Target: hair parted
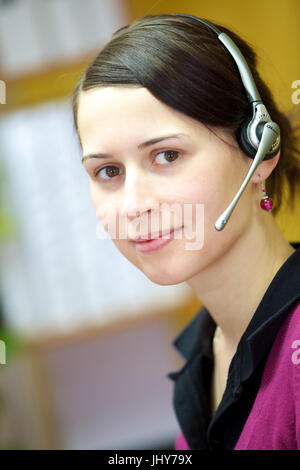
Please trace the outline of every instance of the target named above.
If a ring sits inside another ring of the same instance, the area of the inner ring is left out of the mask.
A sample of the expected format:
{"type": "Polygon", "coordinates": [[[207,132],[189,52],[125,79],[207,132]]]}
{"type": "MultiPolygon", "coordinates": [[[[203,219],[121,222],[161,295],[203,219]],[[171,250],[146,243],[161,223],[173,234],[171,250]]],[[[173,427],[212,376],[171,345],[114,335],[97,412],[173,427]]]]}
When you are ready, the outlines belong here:
{"type": "MultiPolygon", "coordinates": [[[[106,86],[145,87],[160,101],[205,125],[220,127],[235,135],[243,122],[252,115],[252,108],[249,103],[238,69],[231,55],[219,40],[217,36],[210,28],[193,18],[168,14],[144,16],[117,30],[85,71],[77,84],[72,97],[74,123],[80,142],[80,136],[77,120],[79,93],[95,87],[106,86]]],[[[207,20],[231,38],[242,52],[252,73],[263,102],[266,106],[272,119],[279,125],[281,133],[281,151],[278,163],[266,181],[267,194],[276,202],[272,213],[277,212],[282,202],[284,184],[288,190],[290,203],[294,202],[296,186],[300,183],[300,151],[297,147],[297,136],[288,117],[278,109],[271,92],[260,76],[256,68],[257,58],[253,48],[236,34],[223,26],[207,20]]]]}

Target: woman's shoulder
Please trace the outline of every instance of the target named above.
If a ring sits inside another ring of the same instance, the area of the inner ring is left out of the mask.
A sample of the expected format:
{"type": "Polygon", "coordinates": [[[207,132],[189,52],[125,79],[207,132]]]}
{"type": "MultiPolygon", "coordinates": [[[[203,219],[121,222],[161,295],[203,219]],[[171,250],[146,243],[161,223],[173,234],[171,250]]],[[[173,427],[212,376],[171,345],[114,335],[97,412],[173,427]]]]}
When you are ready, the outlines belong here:
{"type": "Polygon", "coordinates": [[[293,365],[298,367],[292,368],[295,369],[296,376],[298,376],[299,384],[300,386],[300,299],[295,306],[290,310],[288,317],[286,339],[287,345],[290,345],[291,357],[291,361],[293,365]]]}
{"type": "Polygon", "coordinates": [[[298,299],[298,300],[291,308],[281,328],[284,332],[285,340],[287,341],[297,336],[300,341],[300,299],[298,299]]]}
{"type": "Polygon", "coordinates": [[[289,378],[288,383],[295,380],[298,382],[300,379],[300,298],[291,308],[280,327],[272,347],[268,360],[273,371],[277,370],[278,377],[280,374],[281,377],[285,376],[289,378]]]}

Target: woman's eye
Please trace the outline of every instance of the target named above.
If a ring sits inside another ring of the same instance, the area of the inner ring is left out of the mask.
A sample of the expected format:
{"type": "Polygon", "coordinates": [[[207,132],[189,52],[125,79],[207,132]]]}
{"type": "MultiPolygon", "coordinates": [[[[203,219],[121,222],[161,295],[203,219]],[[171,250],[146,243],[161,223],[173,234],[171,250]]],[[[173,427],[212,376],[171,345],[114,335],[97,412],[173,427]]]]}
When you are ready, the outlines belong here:
{"type": "MultiPolygon", "coordinates": [[[[112,179],[117,176],[119,176],[120,168],[115,166],[110,165],[108,166],[103,167],[95,172],[95,176],[99,175],[100,174],[101,175],[101,179],[105,179],[107,180],[112,179]]],[[[168,150],[166,151],[162,151],[157,154],[155,158],[157,159],[159,155],[163,155],[163,157],[160,157],[159,165],[166,165],[178,159],[179,151],[168,150]]]]}
{"type": "Polygon", "coordinates": [[[167,158],[170,158],[170,160],[168,159],[167,161],[163,159],[166,157],[163,157],[162,162],[161,160],[160,164],[172,163],[172,161],[174,161],[179,157],[176,157],[179,153],[179,152],[171,150],[166,150],[168,151],[163,151],[158,153],[156,156],[157,157],[161,154],[171,154],[171,156],[167,158]],[[174,154],[175,155],[176,158],[174,158],[174,154]],[[165,163],[161,163],[164,161],[165,161],[165,163]]]}
{"type": "Polygon", "coordinates": [[[117,170],[118,172],[120,169],[121,168],[114,166],[110,165],[102,168],[97,171],[96,170],[95,176],[98,176],[96,175],[101,174],[101,178],[104,179],[112,179],[116,176],[118,176],[117,170]]]}

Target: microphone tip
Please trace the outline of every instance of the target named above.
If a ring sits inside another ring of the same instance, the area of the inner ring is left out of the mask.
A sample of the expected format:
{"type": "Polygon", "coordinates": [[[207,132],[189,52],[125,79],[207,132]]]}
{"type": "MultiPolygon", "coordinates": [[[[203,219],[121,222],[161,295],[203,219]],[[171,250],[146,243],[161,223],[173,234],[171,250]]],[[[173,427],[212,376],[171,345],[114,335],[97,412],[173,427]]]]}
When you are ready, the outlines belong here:
{"type": "Polygon", "coordinates": [[[216,221],[215,225],[215,229],[218,231],[221,231],[224,227],[226,225],[227,221],[228,220],[220,218],[216,221]]]}

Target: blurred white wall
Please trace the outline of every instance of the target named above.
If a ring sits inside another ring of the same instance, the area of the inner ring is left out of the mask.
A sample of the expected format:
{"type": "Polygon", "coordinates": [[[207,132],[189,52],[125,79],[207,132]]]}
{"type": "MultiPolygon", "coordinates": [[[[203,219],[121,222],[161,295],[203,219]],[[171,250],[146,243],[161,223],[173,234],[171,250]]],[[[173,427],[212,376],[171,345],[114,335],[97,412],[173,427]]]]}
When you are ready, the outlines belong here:
{"type": "Polygon", "coordinates": [[[104,330],[96,335],[78,340],[54,342],[32,353],[25,354],[6,365],[1,372],[0,389],[1,398],[5,398],[5,417],[1,409],[0,430],[0,449],[7,442],[16,442],[23,449],[171,449],[180,430],[173,409],[173,382],[167,377],[167,373],[178,370],[183,361],[171,346],[175,331],[170,326],[170,317],[166,316],[148,317],[147,321],[124,325],[108,332],[104,330]]]}
{"type": "Polygon", "coordinates": [[[97,48],[108,40],[113,32],[126,23],[126,14],[124,10],[123,0],[1,0],[0,5],[0,72],[4,77],[19,75],[43,68],[55,63],[73,60],[97,48]]]}

